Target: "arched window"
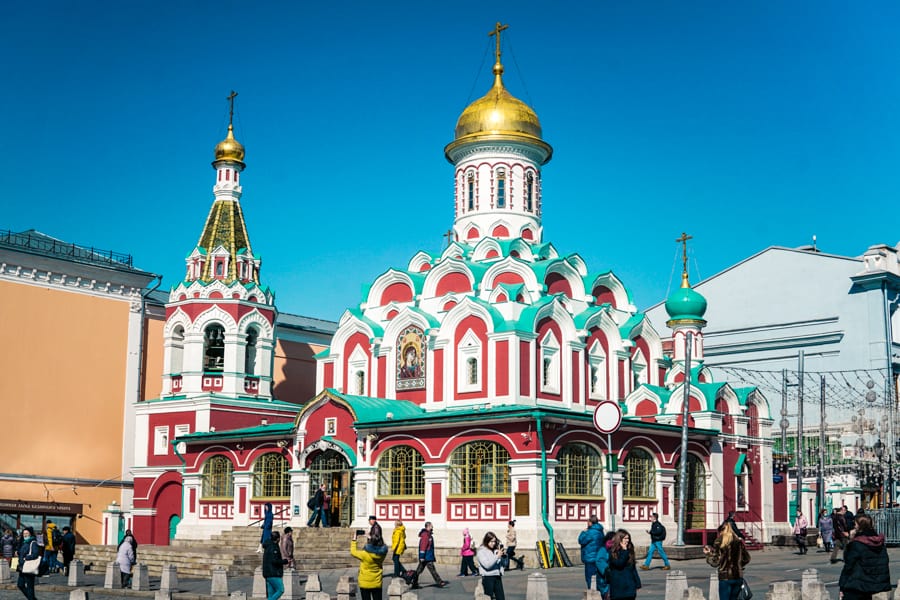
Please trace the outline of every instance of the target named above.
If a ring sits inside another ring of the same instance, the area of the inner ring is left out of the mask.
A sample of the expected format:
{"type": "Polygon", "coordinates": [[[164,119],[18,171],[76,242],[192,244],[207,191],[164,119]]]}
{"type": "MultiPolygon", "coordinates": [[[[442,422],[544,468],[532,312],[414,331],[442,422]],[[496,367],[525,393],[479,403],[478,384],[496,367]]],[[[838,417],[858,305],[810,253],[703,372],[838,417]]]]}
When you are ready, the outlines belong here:
{"type": "Polygon", "coordinates": [[[253,480],[254,484],[253,493],[255,498],[286,498],[290,496],[290,478],[287,459],[281,453],[266,453],[256,461],[253,471],[253,480]]]}
{"type": "Polygon", "coordinates": [[[600,453],[593,447],[583,443],[571,443],[563,447],[558,456],[558,464],[556,470],[556,485],[557,495],[568,496],[603,496],[603,488],[602,463],[600,453]]]}
{"type": "Polygon", "coordinates": [[[473,172],[469,172],[467,179],[467,197],[468,209],[469,211],[474,210],[475,196],[475,177],[473,172]]]}
{"type": "Polygon", "coordinates": [[[205,372],[222,372],[224,368],[224,337],[225,333],[223,325],[218,324],[211,324],[204,330],[204,361],[203,368],[205,372]]]}
{"type": "Polygon", "coordinates": [[[654,460],[648,452],[638,447],[630,451],[624,462],[625,471],[624,476],[624,497],[632,499],[656,499],[656,484],[655,479],[656,473],[654,460]]]}
{"type": "MultiPolygon", "coordinates": [[[[706,528],[706,514],[705,491],[706,483],[705,468],[702,460],[695,455],[689,453],[687,465],[685,527],[690,528],[706,528]]],[[[674,485],[674,499],[677,513],[680,506],[680,457],[676,463],[674,485]]]]}
{"type": "Polygon", "coordinates": [[[649,384],[649,371],[647,361],[642,351],[636,351],[632,359],[633,382],[635,389],[642,384],[649,384]]]}
{"type": "Polygon", "coordinates": [[[466,444],[454,450],[451,455],[450,476],[450,493],[460,495],[508,494],[510,485],[509,468],[509,455],[506,449],[496,443],[487,441],[479,441],[466,444]]]}
{"type": "Polygon", "coordinates": [[[551,332],[549,331],[541,341],[541,363],[542,367],[541,378],[541,387],[542,391],[552,393],[559,393],[560,381],[560,345],[551,332]]]}
{"type": "Polygon", "coordinates": [[[245,352],[245,373],[249,375],[254,375],[256,372],[256,365],[257,349],[258,331],[254,326],[247,329],[245,352]]]}
{"type": "Polygon", "coordinates": [[[355,374],[355,382],[356,394],[361,396],[366,395],[365,380],[365,372],[359,369],[355,374]]]}
{"type": "Polygon", "coordinates": [[[216,455],[207,460],[203,467],[202,480],[202,487],[201,498],[233,498],[234,494],[233,489],[233,464],[227,457],[220,455],[216,455]]]}
{"type": "Polygon", "coordinates": [[[506,172],[502,169],[498,169],[497,174],[497,208],[505,208],[506,204],[506,172]]]}
{"type": "Polygon", "coordinates": [[[424,485],[423,458],[419,452],[410,446],[396,446],[384,451],[378,462],[378,496],[424,496],[424,485]]]}
{"type": "Polygon", "coordinates": [[[534,184],[534,176],[530,171],[526,176],[526,210],[530,212],[533,210],[534,184]]]}
{"type": "Polygon", "coordinates": [[[475,392],[481,390],[480,370],[479,366],[481,355],[481,342],[478,337],[472,330],[468,330],[460,341],[457,348],[458,373],[457,378],[458,388],[460,392],[475,392]]]}
{"type": "Polygon", "coordinates": [[[605,399],[607,394],[607,367],[605,363],[605,354],[602,346],[599,341],[595,341],[589,352],[588,357],[590,368],[589,395],[591,399],[605,399]]]}
{"type": "Polygon", "coordinates": [[[170,350],[170,374],[180,374],[183,369],[184,341],[184,327],[178,326],[173,330],[172,339],[170,350]]]}
{"type": "Polygon", "coordinates": [[[749,488],[749,468],[745,460],[736,471],[735,478],[735,508],[738,510],[748,510],[749,506],[749,501],[747,495],[749,488]]]}

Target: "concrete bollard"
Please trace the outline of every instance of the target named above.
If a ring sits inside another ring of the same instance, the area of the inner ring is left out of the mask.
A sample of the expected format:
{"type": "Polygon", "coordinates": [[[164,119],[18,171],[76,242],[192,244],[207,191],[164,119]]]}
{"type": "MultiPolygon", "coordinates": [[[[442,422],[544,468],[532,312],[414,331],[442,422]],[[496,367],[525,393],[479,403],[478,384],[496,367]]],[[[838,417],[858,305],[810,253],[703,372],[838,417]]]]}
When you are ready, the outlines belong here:
{"type": "Polygon", "coordinates": [[[149,580],[149,573],[147,565],[141,564],[134,564],[132,571],[132,589],[140,591],[149,591],[150,587],[149,580]]]}
{"type": "Polygon", "coordinates": [[[305,592],[318,592],[322,591],[321,582],[318,573],[309,573],[305,586],[305,592]]]}
{"type": "Polygon", "coordinates": [[[402,595],[410,589],[403,579],[399,577],[394,577],[391,582],[388,588],[388,596],[389,600],[401,600],[402,595]]]}
{"type": "Polygon", "coordinates": [[[407,591],[402,595],[401,600],[418,600],[418,596],[415,592],[411,591],[407,591]]]}
{"type": "Polygon", "coordinates": [[[72,590],[69,595],[69,600],[89,600],[89,595],[87,591],[82,589],[78,589],[76,590],[72,590]]]}
{"type": "Polygon", "coordinates": [[[354,600],[356,597],[358,588],[356,578],[348,575],[341,575],[338,581],[336,590],[337,596],[337,600],[354,600]]]}
{"type": "Polygon", "coordinates": [[[0,582],[4,582],[8,581],[12,578],[10,566],[5,560],[0,560],[0,582]]]}
{"type": "Polygon", "coordinates": [[[85,584],[85,577],[84,564],[81,560],[75,559],[70,562],[69,568],[69,572],[67,581],[67,585],[71,587],[78,587],[85,584]]]}
{"type": "Polygon", "coordinates": [[[246,592],[242,591],[235,591],[230,594],[229,597],[230,600],[245,600],[247,599],[246,592]]]}
{"type": "Polygon", "coordinates": [[[766,600],[803,600],[801,587],[795,581],[780,581],[769,584],[769,590],[766,595],[766,600]]]}
{"type": "Polygon", "coordinates": [[[305,596],[306,600],[331,600],[331,597],[329,593],[322,591],[318,591],[314,592],[307,592],[305,596]]]}
{"type": "Polygon", "coordinates": [[[176,566],[171,564],[164,564],[161,571],[160,591],[173,593],[178,591],[178,579],[176,566]]]}
{"type": "Polygon", "coordinates": [[[211,582],[211,596],[228,596],[228,589],[227,570],[222,566],[217,566],[212,569],[211,582]]]}
{"type": "Polygon", "coordinates": [[[548,586],[546,577],[543,573],[537,572],[528,574],[526,588],[526,600],[549,600],[548,586]]]}
{"type": "Polygon", "coordinates": [[[262,574],[262,566],[255,568],[251,594],[251,598],[256,599],[263,599],[267,598],[267,590],[264,578],[262,574]]]}
{"type": "Polygon", "coordinates": [[[715,570],[710,574],[709,593],[709,600],[720,600],[719,594],[719,590],[718,586],[719,582],[717,570],[715,570]]]}
{"type": "Polygon", "coordinates": [[[802,572],[801,581],[801,591],[804,598],[807,598],[808,589],[814,584],[819,582],[818,570],[813,568],[806,569],[802,572]]]}
{"type": "Polygon", "coordinates": [[[154,600],[172,600],[172,593],[168,591],[161,590],[157,590],[154,595],[154,600]]]}
{"type": "Polygon", "coordinates": [[[283,575],[284,593],[281,597],[285,600],[303,600],[304,594],[301,585],[301,577],[299,572],[292,568],[286,568],[283,575]]]}
{"type": "Polygon", "coordinates": [[[701,589],[697,587],[688,587],[683,594],[683,600],[705,600],[703,593],[701,589]]]}
{"type": "Polygon", "coordinates": [[[121,578],[119,565],[117,562],[107,563],[105,575],[104,588],[109,589],[121,589],[121,578]]]}
{"type": "Polygon", "coordinates": [[[666,585],[665,600],[681,600],[684,596],[685,591],[688,589],[686,573],[680,570],[673,570],[668,573],[666,580],[666,585]]]}

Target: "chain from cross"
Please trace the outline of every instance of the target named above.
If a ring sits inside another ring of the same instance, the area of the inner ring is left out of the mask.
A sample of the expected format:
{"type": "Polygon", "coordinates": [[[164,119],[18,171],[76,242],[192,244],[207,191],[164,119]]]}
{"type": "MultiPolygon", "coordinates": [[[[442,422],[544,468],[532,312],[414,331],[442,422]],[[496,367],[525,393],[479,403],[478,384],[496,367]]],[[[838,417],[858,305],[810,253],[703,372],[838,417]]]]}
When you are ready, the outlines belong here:
{"type": "Polygon", "coordinates": [[[230,102],[229,125],[232,125],[233,121],[234,105],[234,99],[238,96],[237,92],[232,90],[230,94],[226,99],[230,102]]]}
{"type": "Polygon", "coordinates": [[[496,36],[496,60],[499,64],[501,55],[501,38],[500,33],[509,28],[508,24],[506,25],[501,25],[501,23],[497,22],[494,29],[488,33],[489,37],[496,36]]]}

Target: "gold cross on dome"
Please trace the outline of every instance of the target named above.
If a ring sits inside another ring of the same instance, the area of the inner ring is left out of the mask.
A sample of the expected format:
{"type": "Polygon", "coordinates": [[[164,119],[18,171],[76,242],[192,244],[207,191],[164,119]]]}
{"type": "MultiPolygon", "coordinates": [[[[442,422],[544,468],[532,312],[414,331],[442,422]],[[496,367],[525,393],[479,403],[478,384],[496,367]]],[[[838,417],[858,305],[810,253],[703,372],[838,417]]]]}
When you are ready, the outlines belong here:
{"type": "Polygon", "coordinates": [[[674,241],[683,245],[683,264],[682,287],[690,287],[688,281],[687,251],[687,241],[694,238],[690,236],[683,232],[681,236],[674,241]]]}
{"type": "Polygon", "coordinates": [[[233,120],[234,104],[234,100],[238,94],[232,90],[230,94],[226,99],[230,102],[229,125],[232,125],[233,120]]]}
{"type": "Polygon", "coordinates": [[[489,36],[496,36],[496,60],[499,64],[501,55],[501,38],[500,33],[509,28],[508,24],[502,26],[500,22],[497,22],[494,29],[488,33],[489,36]]]}

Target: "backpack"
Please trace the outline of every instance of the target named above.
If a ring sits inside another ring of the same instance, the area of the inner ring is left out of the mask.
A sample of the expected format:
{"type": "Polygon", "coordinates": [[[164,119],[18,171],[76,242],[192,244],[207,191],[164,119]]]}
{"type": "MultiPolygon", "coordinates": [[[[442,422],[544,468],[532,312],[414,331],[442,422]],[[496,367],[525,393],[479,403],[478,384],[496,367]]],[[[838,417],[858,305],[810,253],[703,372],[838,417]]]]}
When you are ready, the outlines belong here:
{"type": "Polygon", "coordinates": [[[60,550],[62,543],[62,535],[57,527],[52,529],[51,538],[52,544],[55,550],[60,550]]]}
{"type": "Polygon", "coordinates": [[[314,510],[316,507],[315,497],[311,497],[307,502],[307,506],[310,510],[314,510]]]}

